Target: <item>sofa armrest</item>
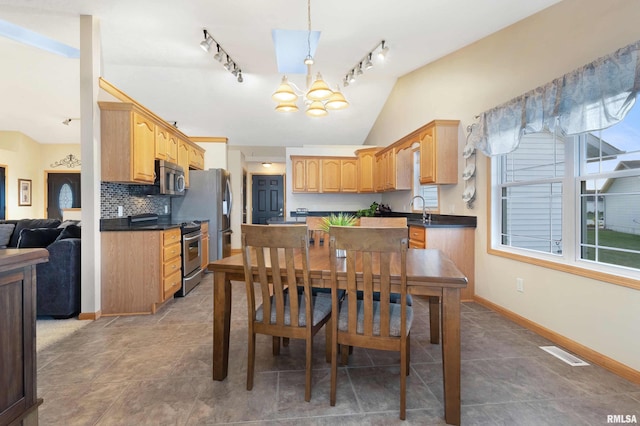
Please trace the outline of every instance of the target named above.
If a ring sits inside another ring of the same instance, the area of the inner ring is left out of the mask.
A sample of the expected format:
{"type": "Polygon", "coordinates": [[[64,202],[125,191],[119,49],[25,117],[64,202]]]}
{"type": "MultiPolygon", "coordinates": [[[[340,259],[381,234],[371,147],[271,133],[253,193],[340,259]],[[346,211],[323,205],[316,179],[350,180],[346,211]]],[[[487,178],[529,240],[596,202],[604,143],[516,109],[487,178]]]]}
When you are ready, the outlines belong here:
{"type": "Polygon", "coordinates": [[[80,312],[81,263],[81,238],[69,238],[56,241],[46,248],[49,252],[49,262],[37,265],[37,315],[51,315],[57,317],[71,317],[80,312]]]}

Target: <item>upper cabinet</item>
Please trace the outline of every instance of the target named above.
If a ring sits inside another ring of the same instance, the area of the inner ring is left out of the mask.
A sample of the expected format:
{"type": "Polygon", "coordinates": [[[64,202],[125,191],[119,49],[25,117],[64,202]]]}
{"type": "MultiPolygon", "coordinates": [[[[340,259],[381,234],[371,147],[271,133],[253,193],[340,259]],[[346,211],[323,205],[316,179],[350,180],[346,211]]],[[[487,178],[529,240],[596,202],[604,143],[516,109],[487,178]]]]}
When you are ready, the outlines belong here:
{"type": "Polygon", "coordinates": [[[138,183],[153,183],[155,170],[156,132],[156,125],[153,119],[148,116],[133,104],[112,102],[100,102],[101,114],[101,177],[103,181],[138,183]]]}
{"type": "Polygon", "coordinates": [[[204,149],[190,144],[189,149],[189,168],[199,170],[204,170],[204,149]]]}
{"type": "Polygon", "coordinates": [[[420,144],[420,184],[456,184],[458,180],[458,133],[459,121],[455,120],[435,120],[417,131],[420,144]]]}
{"type": "Polygon", "coordinates": [[[411,171],[410,144],[398,144],[396,143],[382,150],[376,154],[375,163],[376,183],[375,188],[377,192],[396,190],[406,190],[411,189],[411,171]]]}
{"type": "Polygon", "coordinates": [[[374,171],[375,167],[375,154],[381,149],[376,147],[377,148],[367,148],[356,151],[357,159],[357,176],[358,192],[362,193],[375,192],[375,175],[374,171]]]}
{"type": "Polygon", "coordinates": [[[349,158],[330,157],[322,159],[322,183],[321,192],[327,193],[330,192],[357,192],[357,158],[349,158]]]}
{"type": "Polygon", "coordinates": [[[204,169],[204,149],[192,142],[178,130],[161,120],[143,107],[133,102],[99,102],[101,113],[101,181],[112,182],[153,184],[155,180],[155,160],[163,160],[181,165],[185,173],[185,183],[188,187],[189,178],[188,173],[189,169],[204,169]]]}
{"type": "Polygon", "coordinates": [[[321,157],[300,157],[292,156],[292,172],[293,176],[292,181],[292,192],[309,192],[316,193],[320,192],[320,181],[321,157]]]}

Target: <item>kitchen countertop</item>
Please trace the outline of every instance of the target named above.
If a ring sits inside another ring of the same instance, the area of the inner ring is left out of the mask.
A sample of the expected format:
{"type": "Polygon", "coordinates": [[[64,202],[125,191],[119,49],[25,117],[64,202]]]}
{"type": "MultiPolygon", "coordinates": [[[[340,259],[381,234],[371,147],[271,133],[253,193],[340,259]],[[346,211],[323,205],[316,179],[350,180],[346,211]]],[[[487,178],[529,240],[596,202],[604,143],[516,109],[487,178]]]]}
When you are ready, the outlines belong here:
{"type": "MultiPolygon", "coordinates": [[[[443,215],[435,214],[431,214],[432,222],[422,223],[422,213],[413,213],[391,212],[383,215],[385,217],[407,217],[407,222],[408,226],[419,226],[427,228],[444,228],[467,227],[475,228],[477,225],[477,218],[473,216],[443,215]]],[[[290,211],[291,220],[274,222],[272,223],[297,223],[306,221],[306,216],[328,216],[333,213],[334,214],[341,213],[337,211],[310,211],[305,214],[301,215],[294,211],[290,211]]],[[[341,212],[355,215],[356,212],[348,211],[341,212]]]]}
{"type": "MultiPolygon", "coordinates": [[[[185,221],[172,221],[170,217],[159,217],[156,223],[149,224],[148,222],[144,222],[131,224],[127,217],[107,219],[100,219],[100,232],[123,231],[159,231],[180,228],[180,225],[185,221]]],[[[208,220],[200,220],[200,222],[208,222],[208,220]]]]}

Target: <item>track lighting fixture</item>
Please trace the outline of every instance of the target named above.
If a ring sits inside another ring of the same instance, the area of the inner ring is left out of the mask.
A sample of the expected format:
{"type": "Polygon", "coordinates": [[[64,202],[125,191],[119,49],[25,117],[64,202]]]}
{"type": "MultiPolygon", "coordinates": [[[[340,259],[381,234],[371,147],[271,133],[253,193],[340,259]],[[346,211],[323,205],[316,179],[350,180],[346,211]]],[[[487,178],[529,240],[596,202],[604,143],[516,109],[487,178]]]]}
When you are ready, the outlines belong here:
{"type": "Polygon", "coordinates": [[[206,52],[210,52],[209,51],[214,40],[213,39],[208,33],[206,29],[203,29],[205,39],[200,43],[201,48],[206,52]]]}
{"type": "Polygon", "coordinates": [[[237,64],[215,39],[210,35],[206,29],[203,29],[204,36],[204,40],[200,44],[201,48],[207,52],[211,51],[211,46],[215,43],[216,48],[214,56],[213,56],[216,61],[223,63],[224,68],[231,73],[236,78],[239,83],[242,83],[244,80],[242,76],[242,72],[240,68],[237,64]],[[223,61],[226,58],[224,62],[223,61]]]}
{"type": "Polygon", "coordinates": [[[360,60],[356,64],[347,74],[343,82],[344,87],[346,87],[350,84],[355,82],[357,76],[363,75],[363,70],[371,70],[374,66],[372,59],[374,52],[378,51],[377,55],[379,59],[384,59],[390,48],[386,45],[385,39],[380,42],[360,60]]]}

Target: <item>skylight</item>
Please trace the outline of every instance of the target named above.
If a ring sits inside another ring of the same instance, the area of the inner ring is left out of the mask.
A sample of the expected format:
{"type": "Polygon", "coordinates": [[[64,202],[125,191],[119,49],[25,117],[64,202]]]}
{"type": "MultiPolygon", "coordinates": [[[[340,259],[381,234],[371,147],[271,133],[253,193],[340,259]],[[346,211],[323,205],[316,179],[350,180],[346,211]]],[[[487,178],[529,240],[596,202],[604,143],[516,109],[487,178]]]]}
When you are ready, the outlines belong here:
{"type": "Polygon", "coordinates": [[[38,48],[64,57],[76,59],[80,57],[80,50],[72,47],[40,34],[11,23],[0,19],[0,35],[18,42],[38,48]]]}
{"type": "Polygon", "coordinates": [[[307,67],[304,63],[304,59],[309,53],[309,43],[310,45],[310,54],[313,58],[317,47],[320,35],[320,31],[311,31],[309,39],[309,32],[305,30],[272,30],[272,36],[275,49],[278,71],[281,74],[307,74],[307,67]]]}

